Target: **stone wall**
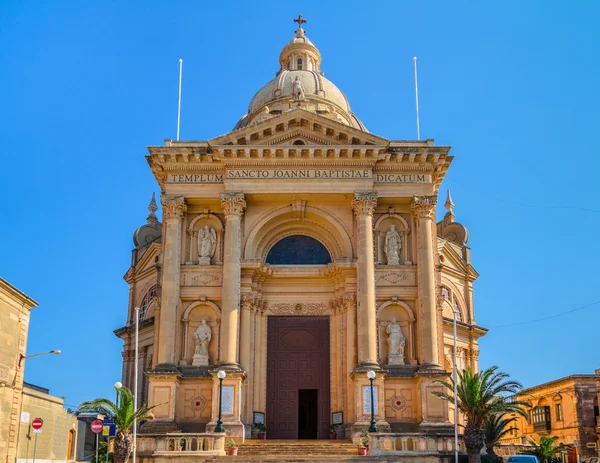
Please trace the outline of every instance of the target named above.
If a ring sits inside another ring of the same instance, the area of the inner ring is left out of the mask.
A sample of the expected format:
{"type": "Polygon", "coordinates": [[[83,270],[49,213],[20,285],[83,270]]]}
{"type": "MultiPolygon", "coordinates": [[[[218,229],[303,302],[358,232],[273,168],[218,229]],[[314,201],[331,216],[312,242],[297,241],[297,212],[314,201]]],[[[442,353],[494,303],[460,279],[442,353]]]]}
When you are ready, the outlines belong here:
{"type": "Polygon", "coordinates": [[[74,461],[77,435],[77,419],[64,408],[64,400],[58,397],[54,397],[41,388],[25,384],[23,389],[22,410],[30,414],[30,424],[20,423],[20,436],[17,455],[17,463],[25,463],[32,458],[36,435],[30,427],[31,419],[40,418],[44,421],[42,432],[37,434],[36,461],[40,463],[74,461]]]}
{"type": "Polygon", "coordinates": [[[36,302],[1,278],[0,279],[0,344],[2,348],[0,352],[0,461],[10,463],[15,462],[21,407],[21,394],[23,383],[23,372],[25,361],[20,362],[20,357],[25,355],[31,307],[37,306],[36,302]]]}

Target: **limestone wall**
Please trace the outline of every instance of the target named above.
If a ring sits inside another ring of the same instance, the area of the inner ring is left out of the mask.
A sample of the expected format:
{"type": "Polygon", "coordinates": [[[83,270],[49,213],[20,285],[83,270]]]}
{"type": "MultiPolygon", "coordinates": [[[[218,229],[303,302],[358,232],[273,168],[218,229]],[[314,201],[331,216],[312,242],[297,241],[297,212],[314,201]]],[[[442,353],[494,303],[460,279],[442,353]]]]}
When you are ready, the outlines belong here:
{"type": "MultiPolygon", "coordinates": [[[[74,460],[77,435],[77,420],[75,416],[68,413],[64,406],[64,400],[24,385],[22,411],[30,413],[30,422],[35,418],[41,418],[44,422],[41,433],[37,434],[36,461],[41,463],[52,462],[56,463],[74,460]]],[[[20,436],[17,455],[17,463],[26,463],[32,459],[36,435],[31,428],[30,424],[20,423],[20,436]]]]}

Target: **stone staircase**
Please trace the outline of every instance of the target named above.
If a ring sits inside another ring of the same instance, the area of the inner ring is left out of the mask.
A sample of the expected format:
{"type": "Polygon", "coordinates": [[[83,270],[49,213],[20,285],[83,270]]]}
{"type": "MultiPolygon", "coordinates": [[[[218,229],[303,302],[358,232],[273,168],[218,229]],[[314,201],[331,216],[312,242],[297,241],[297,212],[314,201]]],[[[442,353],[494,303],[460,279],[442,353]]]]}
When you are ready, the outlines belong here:
{"type": "Polygon", "coordinates": [[[239,446],[237,456],[216,457],[212,462],[263,463],[296,463],[309,462],[314,463],[355,462],[368,463],[386,461],[379,458],[358,455],[357,447],[348,440],[317,440],[313,441],[307,440],[298,441],[282,440],[246,440],[246,443],[239,446]]]}

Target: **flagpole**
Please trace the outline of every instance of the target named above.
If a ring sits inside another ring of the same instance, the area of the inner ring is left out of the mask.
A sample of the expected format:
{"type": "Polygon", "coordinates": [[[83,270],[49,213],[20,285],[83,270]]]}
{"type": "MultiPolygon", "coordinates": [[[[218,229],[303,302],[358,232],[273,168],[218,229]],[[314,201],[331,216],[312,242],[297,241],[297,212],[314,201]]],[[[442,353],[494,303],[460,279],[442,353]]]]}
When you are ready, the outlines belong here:
{"type": "Polygon", "coordinates": [[[138,353],[139,347],[138,348],[139,340],[139,318],[140,308],[135,306],[135,348],[134,371],[134,414],[133,437],[133,448],[132,463],[136,463],[137,445],[137,418],[134,416],[137,414],[138,406],[138,369],[139,357],[138,353]]]}
{"type": "Polygon", "coordinates": [[[178,107],[177,128],[177,141],[179,141],[180,135],[180,121],[181,105],[182,83],[182,66],[183,60],[179,58],[179,81],[178,102],[178,107]]]}
{"type": "Polygon", "coordinates": [[[414,69],[415,92],[416,104],[416,120],[417,136],[417,140],[420,140],[420,133],[419,110],[419,105],[418,90],[417,67],[417,56],[413,57],[414,69]]]}

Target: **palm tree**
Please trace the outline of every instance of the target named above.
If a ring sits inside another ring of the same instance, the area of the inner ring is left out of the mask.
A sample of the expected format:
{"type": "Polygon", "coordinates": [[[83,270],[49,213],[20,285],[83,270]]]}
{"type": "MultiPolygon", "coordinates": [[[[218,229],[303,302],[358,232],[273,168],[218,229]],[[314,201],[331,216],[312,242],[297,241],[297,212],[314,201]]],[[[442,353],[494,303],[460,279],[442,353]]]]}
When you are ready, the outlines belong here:
{"type": "MultiPolygon", "coordinates": [[[[458,379],[457,390],[458,410],[464,415],[466,422],[464,429],[464,439],[470,463],[481,463],[480,452],[484,445],[484,423],[490,416],[498,414],[515,413],[526,416],[523,406],[530,406],[529,403],[517,400],[507,401],[504,395],[509,394],[513,395],[522,388],[521,384],[515,381],[507,380],[508,374],[495,371],[499,368],[495,366],[474,374],[470,367],[462,371],[457,372],[458,379]]],[[[432,394],[455,405],[455,397],[444,392],[436,391],[432,394]]],[[[454,380],[444,381],[439,380],[434,382],[444,386],[449,390],[453,392],[454,380]]]]}
{"type": "Polygon", "coordinates": [[[126,387],[115,388],[117,392],[117,404],[105,398],[100,398],[82,403],[77,409],[76,414],[87,413],[91,412],[101,414],[115,422],[116,430],[116,434],[114,440],[114,457],[115,463],[126,463],[132,451],[133,445],[133,440],[132,431],[135,418],[139,422],[153,419],[153,415],[149,411],[155,407],[150,407],[143,405],[134,413],[134,399],[130,390],[126,387]]]}
{"type": "Polygon", "coordinates": [[[561,459],[555,455],[568,452],[572,450],[571,445],[565,444],[553,445],[558,438],[559,437],[553,437],[541,436],[539,445],[533,439],[528,437],[529,442],[533,447],[525,450],[521,453],[538,456],[540,463],[552,463],[561,459]]]}
{"type": "Polygon", "coordinates": [[[484,439],[487,452],[490,455],[495,455],[494,448],[503,437],[517,428],[513,426],[511,427],[507,427],[516,422],[517,417],[506,418],[502,415],[497,414],[493,415],[490,415],[486,420],[484,424],[484,439]]]}

